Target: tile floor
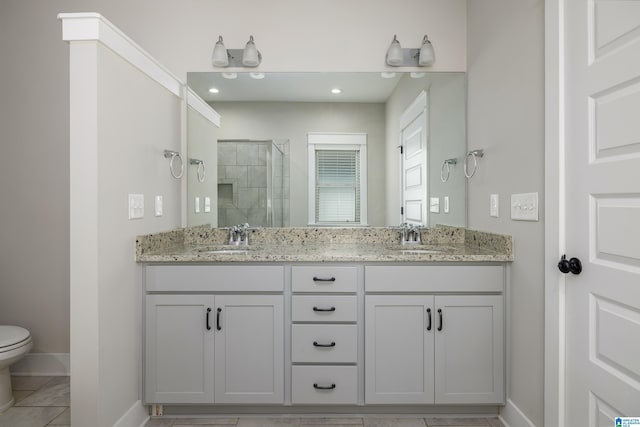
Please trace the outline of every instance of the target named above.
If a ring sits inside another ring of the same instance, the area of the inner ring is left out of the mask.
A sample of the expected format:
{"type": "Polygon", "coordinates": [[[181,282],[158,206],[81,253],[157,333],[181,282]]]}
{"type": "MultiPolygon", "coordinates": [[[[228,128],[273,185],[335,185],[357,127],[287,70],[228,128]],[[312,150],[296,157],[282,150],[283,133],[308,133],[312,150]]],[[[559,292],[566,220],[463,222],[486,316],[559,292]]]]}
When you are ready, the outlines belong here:
{"type": "MultiPolygon", "coordinates": [[[[171,418],[167,417],[150,419],[144,427],[223,427],[227,426],[244,427],[315,427],[323,426],[340,427],[421,427],[459,426],[472,427],[504,427],[497,418],[455,418],[383,417],[370,416],[363,418],[297,417],[229,417],[201,418],[171,418]]],[[[70,404],[69,377],[32,376],[28,377],[16,376],[11,379],[16,402],[15,406],[0,414],[0,427],[44,427],[49,426],[70,427],[70,404]]]]}
{"type": "Polygon", "coordinates": [[[33,376],[12,376],[12,387],[16,402],[14,406],[0,414],[0,427],[21,427],[70,426],[70,407],[69,377],[33,376]]]}
{"type": "Polygon", "coordinates": [[[368,416],[364,418],[315,418],[307,417],[303,418],[289,417],[269,417],[209,418],[160,418],[152,419],[146,423],[145,427],[227,427],[231,426],[242,427],[318,427],[322,426],[341,427],[437,427],[445,426],[486,427],[505,427],[497,418],[432,418],[404,417],[400,418],[368,416]]]}

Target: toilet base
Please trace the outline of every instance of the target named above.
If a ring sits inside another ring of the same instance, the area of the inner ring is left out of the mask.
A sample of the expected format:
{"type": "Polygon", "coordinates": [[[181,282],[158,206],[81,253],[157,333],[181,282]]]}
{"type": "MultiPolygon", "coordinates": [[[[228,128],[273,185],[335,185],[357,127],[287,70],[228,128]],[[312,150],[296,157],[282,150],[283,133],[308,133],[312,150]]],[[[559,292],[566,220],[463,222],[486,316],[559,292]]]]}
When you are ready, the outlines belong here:
{"type": "Polygon", "coordinates": [[[14,405],[15,401],[12,390],[11,383],[11,379],[10,372],[8,367],[0,369],[0,414],[14,405]]]}

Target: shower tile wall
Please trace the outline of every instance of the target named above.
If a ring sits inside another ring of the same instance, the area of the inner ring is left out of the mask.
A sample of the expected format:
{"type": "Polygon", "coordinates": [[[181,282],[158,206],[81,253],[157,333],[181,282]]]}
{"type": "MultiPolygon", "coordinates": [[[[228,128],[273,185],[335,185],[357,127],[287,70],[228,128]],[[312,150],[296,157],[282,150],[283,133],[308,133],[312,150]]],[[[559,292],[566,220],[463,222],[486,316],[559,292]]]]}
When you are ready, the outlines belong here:
{"type": "MultiPolygon", "coordinates": [[[[248,222],[251,226],[267,226],[267,181],[267,152],[269,148],[265,143],[220,142],[218,146],[218,226],[225,227],[248,222]]],[[[284,194],[284,189],[274,191],[284,194]]],[[[288,179],[286,181],[288,188],[288,179]]]]}

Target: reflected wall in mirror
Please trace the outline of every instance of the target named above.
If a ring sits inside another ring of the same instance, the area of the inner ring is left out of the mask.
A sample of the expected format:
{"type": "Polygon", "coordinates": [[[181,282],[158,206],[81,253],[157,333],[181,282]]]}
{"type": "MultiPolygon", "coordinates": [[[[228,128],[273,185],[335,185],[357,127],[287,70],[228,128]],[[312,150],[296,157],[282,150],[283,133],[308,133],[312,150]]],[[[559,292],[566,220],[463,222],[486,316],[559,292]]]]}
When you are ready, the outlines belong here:
{"type": "MultiPolygon", "coordinates": [[[[259,225],[259,219],[272,217],[273,226],[308,226],[308,133],[367,133],[367,195],[368,225],[373,226],[398,225],[401,221],[400,209],[401,205],[400,138],[400,119],[404,111],[423,90],[427,92],[427,199],[439,199],[439,212],[429,212],[427,226],[439,224],[466,226],[466,181],[461,171],[466,149],[466,79],[464,73],[394,73],[386,78],[380,73],[269,73],[252,77],[249,73],[188,73],[188,86],[221,115],[221,125],[215,136],[218,142],[216,156],[218,185],[216,192],[217,221],[210,221],[213,225],[222,226],[241,223],[244,218],[252,225],[259,225]],[[266,157],[270,144],[282,153],[282,184],[274,189],[273,158],[268,163],[266,157]],[[232,149],[225,141],[232,140],[263,146],[263,153],[247,154],[250,146],[232,149]],[[458,163],[450,166],[449,180],[445,183],[440,180],[443,161],[456,158],[458,163]],[[270,177],[272,183],[257,184],[261,177],[270,177]],[[273,211],[282,205],[281,222],[273,211]],[[340,89],[342,93],[334,94],[331,89],[340,89]],[[448,200],[448,209],[445,213],[445,196],[448,200]],[[247,188],[240,187],[246,181],[247,188]]],[[[192,134],[188,133],[188,151],[191,158],[192,134]]],[[[189,214],[189,225],[195,224],[189,214]]]]}

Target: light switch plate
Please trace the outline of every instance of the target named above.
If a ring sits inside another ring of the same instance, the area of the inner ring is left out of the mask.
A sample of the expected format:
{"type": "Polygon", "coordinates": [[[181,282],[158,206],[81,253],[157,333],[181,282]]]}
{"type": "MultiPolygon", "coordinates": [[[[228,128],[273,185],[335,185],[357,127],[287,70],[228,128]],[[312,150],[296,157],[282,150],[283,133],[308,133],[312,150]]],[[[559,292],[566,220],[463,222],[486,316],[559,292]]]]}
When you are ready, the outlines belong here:
{"type": "Polygon", "coordinates": [[[139,219],[144,218],[144,194],[128,194],[128,219],[139,219]]]}
{"type": "Polygon", "coordinates": [[[538,221],[538,193],[531,193],[515,194],[511,195],[511,220],[534,221],[538,221]]]}
{"type": "Polygon", "coordinates": [[[429,206],[430,208],[430,212],[435,213],[439,213],[440,211],[440,201],[439,197],[431,197],[429,206]]]}
{"type": "Polygon", "coordinates": [[[491,194],[490,197],[490,216],[493,217],[498,217],[499,215],[499,195],[497,194],[491,194]]]}
{"type": "Polygon", "coordinates": [[[160,218],[163,214],[163,196],[159,195],[155,196],[155,216],[160,218]]]}
{"type": "Polygon", "coordinates": [[[210,213],[211,211],[211,198],[207,196],[206,196],[204,200],[204,212],[206,213],[210,213]]]}
{"type": "Polygon", "coordinates": [[[200,197],[197,197],[197,195],[194,199],[194,211],[196,214],[200,213],[200,197]]]}
{"type": "Polygon", "coordinates": [[[444,196],[443,201],[443,209],[444,213],[449,213],[450,208],[449,205],[449,196],[444,196]]]}

